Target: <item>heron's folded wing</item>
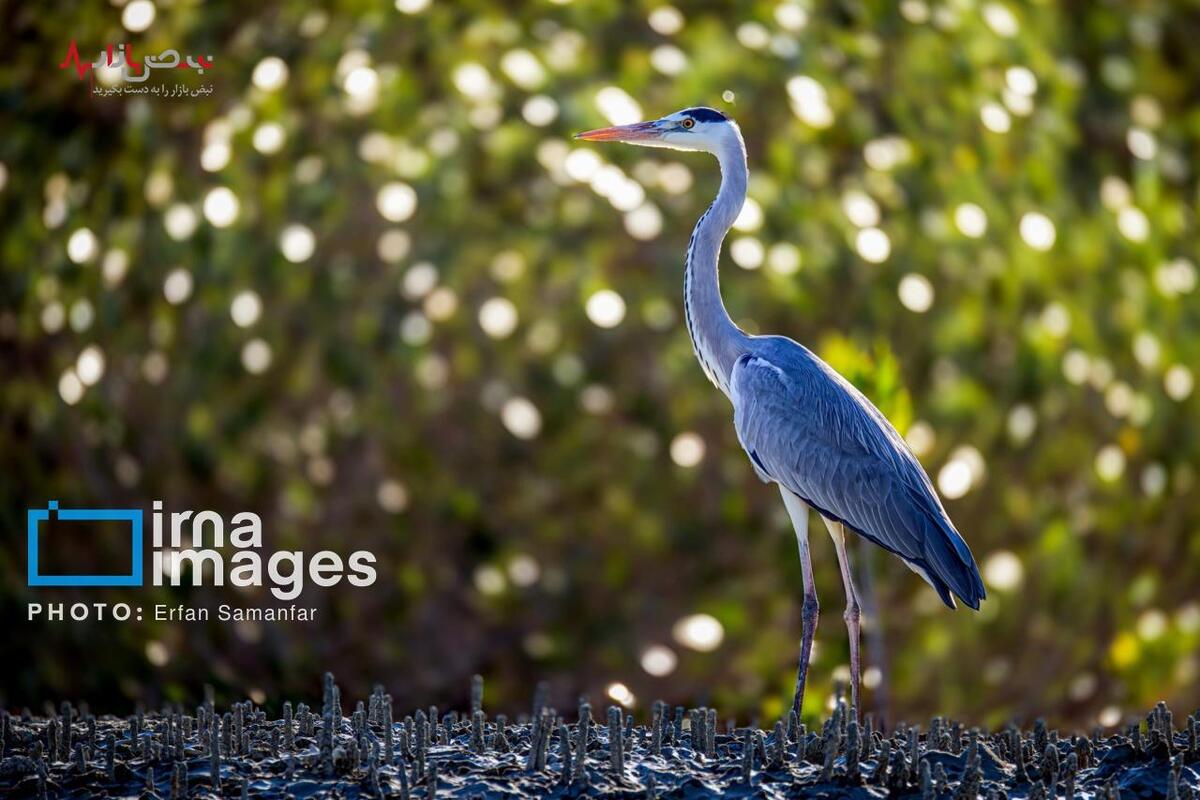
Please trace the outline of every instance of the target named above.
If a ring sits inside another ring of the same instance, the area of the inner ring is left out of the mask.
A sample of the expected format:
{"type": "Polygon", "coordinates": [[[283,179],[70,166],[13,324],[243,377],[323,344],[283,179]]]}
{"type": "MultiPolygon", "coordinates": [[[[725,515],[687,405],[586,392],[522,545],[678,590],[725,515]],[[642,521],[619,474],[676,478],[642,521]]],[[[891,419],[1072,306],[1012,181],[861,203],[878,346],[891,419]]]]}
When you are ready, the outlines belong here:
{"type": "Polygon", "coordinates": [[[838,520],[932,576],[930,581],[942,594],[946,585],[973,607],[984,594],[971,553],[946,516],[923,470],[886,420],[861,394],[806,350],[803,358],[773,359],[752,354],[741,357],[730,375],[735,425],[739,439],[759,471],[789,489],[825,515],[838,520]]]}

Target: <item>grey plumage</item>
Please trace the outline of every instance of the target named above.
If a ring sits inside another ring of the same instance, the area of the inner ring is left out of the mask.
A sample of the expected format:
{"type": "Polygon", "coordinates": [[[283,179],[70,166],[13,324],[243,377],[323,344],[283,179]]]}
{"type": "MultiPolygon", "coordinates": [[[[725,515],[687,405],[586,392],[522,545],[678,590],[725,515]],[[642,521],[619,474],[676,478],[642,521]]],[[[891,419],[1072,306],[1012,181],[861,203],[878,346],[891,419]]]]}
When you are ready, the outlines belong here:
{"type": "Polygon", "coordinates": [[[750,337],[747,351],[735,363],[731,378],[735,428],[761,479],[781,484],[829,519],[836,520],[912,565],[934,587],[947,605],[954,608],[952,593],[976,610],[986,593],[970,550],[951,522],[925,472],[891,424],[864,395],[812,352],[784,336],[750,337]]]}
{"type": "Polygon", "coordinates": [[[889,421],[863,394],[807,348],[783,336],[747,336],[728,315],[719,290],[718,265],[721,243],[745,204],[748,176],[745,146],[737,124],[713,109],[689,108],[655,121],[612,127],[579,134],[577,138],[708,152],[718,159],[722,178],[718,195],[696,224],[685,257],[684,297],[685,319],[695,353],[705,374],[731,401],[736,432],[761,479],[778,484],[796,533],[804,583],[800,661],[792,710],[799,716],[819,608],[813,579],[808,538],[809,508],[821,513],[835,545],[847,600],[844,616],[850,637],[852,706],[858,706],[860,609],[845,541],[846,528],[893,553],[929,582],[948,606],[955,608],[955,597],[976,610],[986,594],[972,554],[945,511],[928,476],[889,421]]]}

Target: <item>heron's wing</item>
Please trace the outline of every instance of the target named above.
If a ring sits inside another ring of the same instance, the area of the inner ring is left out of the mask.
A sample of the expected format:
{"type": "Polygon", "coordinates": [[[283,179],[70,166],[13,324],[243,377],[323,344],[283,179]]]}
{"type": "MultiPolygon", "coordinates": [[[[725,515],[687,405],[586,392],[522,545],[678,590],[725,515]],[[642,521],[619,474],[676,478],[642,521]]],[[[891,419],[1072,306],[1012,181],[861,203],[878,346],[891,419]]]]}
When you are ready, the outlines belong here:
{"type": "Polygon", "coordinates": [[[986,594],[971,552],[946,514],[925,472],[890,423],[860,392],[813,354],[791,340],[771,337],[758,340],[757,351],[742,356],[732,369],[731,388],[736,430],[758,473],[785,486],[829,518],[835,519],[900,557],[932,584],[948,605],[953,606],[951,591],[974,609],[986,594]]]}

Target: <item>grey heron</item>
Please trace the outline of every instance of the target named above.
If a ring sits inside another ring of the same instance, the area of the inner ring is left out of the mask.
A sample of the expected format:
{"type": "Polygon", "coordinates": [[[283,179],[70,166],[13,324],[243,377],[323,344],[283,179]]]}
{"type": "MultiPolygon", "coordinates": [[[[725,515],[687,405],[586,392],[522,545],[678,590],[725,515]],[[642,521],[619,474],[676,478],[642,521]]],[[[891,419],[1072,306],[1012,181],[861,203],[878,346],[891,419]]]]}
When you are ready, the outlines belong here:
{"type": "Polygon", "coordinates": [[[793,709],[800,714],[819,608],[814,582],[808,537],[809,509],[819,512],[833,541],[846,597],[844,617],[849,637],[852,706],[857,708],[860,680],[860,609],[846,546],[847,529],[896,555],[935,589],[945,605],[955,608],[955,596],[976,611],[986,592],[970,549],[949,518],[930,479],[895,428],[861,392],[811,351],[788,337],[748,335],[737,326],[726,311],[719,289],[718,264],[721,243],[742,209],[746,196],[748,173],[744,141],[736,123],[720,111],[697,106],[654,120],[578,133],[576,139],[705,152],[716,156],[722,176],[718,195],[695,225],[686,253],[684,287],[685,316],[694,351],[707,377],[730,399],[737,436],[761,481],[777,484],[797,537],[803,580],[802,631],[793,709]]]}

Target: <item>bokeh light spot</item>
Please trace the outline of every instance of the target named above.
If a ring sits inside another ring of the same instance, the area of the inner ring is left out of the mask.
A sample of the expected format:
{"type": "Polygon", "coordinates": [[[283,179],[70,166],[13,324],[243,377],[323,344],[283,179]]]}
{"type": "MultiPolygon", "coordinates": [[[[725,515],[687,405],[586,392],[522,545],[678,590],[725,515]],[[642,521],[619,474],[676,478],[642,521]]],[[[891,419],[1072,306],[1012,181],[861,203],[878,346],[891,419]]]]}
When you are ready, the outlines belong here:
{"type": "Polygon", "coordinates": [[[721,644],[724,638],[724,627],[715,617],[704,613],[698,613],[680,618],[672,628],[672,635],[680,645],[699,652],[710,652],[716,650],[721,644]]]}

